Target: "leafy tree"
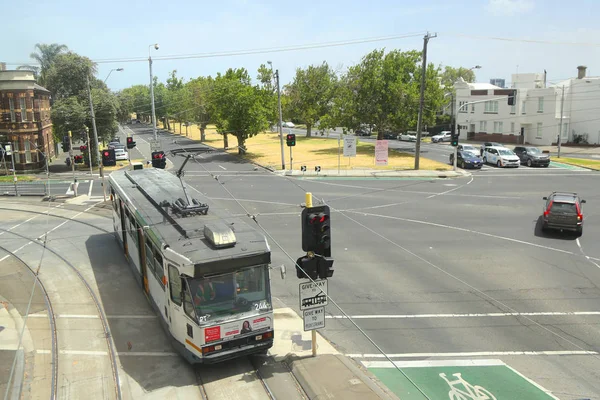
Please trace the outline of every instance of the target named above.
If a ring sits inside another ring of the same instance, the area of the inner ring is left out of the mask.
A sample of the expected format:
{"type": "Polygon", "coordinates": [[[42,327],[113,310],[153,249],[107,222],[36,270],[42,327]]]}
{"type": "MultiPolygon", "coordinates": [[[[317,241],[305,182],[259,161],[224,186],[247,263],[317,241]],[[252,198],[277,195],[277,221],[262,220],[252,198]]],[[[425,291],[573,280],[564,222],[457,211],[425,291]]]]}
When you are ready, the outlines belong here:
{"type": "Polygon", "coordinates": [[[463,78],[467,82],[474,82],[476,78],[473,70],[464,67],[454,68],[447,65],[444,70],[440,75],[442,85],[447,88],[452,88],[454,84],[459,78],[463,78]]]}
{"type": "MultiPolygon", "coordinates": [[[[54,99],[76,96],[87,90],[87,77],[95,75],[96,71],[96,65],[89,58],[70,52],[65,54],[61,54],[56,57],[53,64],[48,71],[46,77],[46,87],[52,94],[54,99]]],[[[93,78],[90,83],[94,82],[96,86],[98,85],[93,78]]]]}
{"type": "Polygon", "coordinates": [[[185,94],[189,96],[189,102],[185,104],[189,105],[190,120],[197,124],[200,128],[201,137],[200,141],[206,141],[205,131],[209,123],[212,123],[212,118],[214,114],[214,106],[211,100],[211,93],[214,89],[214,80],[210,77],[199,77],[186,83],[187,93],[185,94]]]}
{"type": "Polygon", "coordinates": [[[259,86],[265,107],[268,113],[267,119],[268,117],[269,126],[274,126],[278,125],[279,117],[278,98],[276,80],[275,75],[272,69],[267,67],[262,63],[258,69],[257,78],[259,82],[259,86]]]}
{"type": "Polygon", "coordinates": [[[325,61],[322,65],[316,66],[310,66],[306,69],[297,68],[294,80],[286,89],[290,99],[290,106],[289,111],[306,124],[307,133],[307,137],[311,137],[311,128],[324,116],[329,112],[335,92],[337,77],[333,71],[325,61]]]}
{"type": "Polygon", "coordinates": [[[33,71],[39,84],[42,86],[46,87],[47,83],[46,79],[48,71],[49,71],[58,56],[68,50],[68,46],[55,43],[51,44],[43,44],[37,43],[35,47],[37,51],[30,54],[30,58],[34,59],[40,66],[23,65],[18,67],[18,69],[24,69],[33,71]]]}
{"type": "Polygon", "coordinates": [[[59,99],[55,101],[51,110],[51,117],[53,125],[53,135],[56,142],[62,142],[64,136],[68,135],[68,131],[70,130],[74,133],[78,132],[86,123],[88,109],[82,104],[77,97],[69,97],[67,98],[59,99]]]}
{"type": "Polygon", "coordinates": [[[169,131],[171,128],[169,118],[171,117],[180,124],[180,133],[181,131],[181,123],[184,112],[178,112],[178,110],[185,110],[186,106],[183,92],[182,91],[184,87],[183,79],[177,77],[177,70],[173,70],[169,75],[169,78],[167,79],[165,96],[166,101],[165,108],[167,128],[169,131]]]}
{"type": "Polygon", "coordinates": [[[214,105],[215,113],[215,120],[218,132],[224,134],[225,145],[227,145],[226,137],[229,133],[235,135],[238,141],[238,151],[240,155],[246,152],[245,141],[263,131],[268,127],[267,112],[259,87],[251,85],[250,78],[247,71],[243,69],[229,69],[224,75],[218,74],[214,81],[214,89],[211,95],[211,101],[214,105]]]}
{"type": "Polygon", "coordinates": [[[120,115],[126,115],[128,119],[130,114],[136,114],[136,117],[140,119],[148,119],[151,114],[151,103],[149,86],[143,85],[134,85],[134,86],[124,89],[116,95],[121,101],[121,108],[120,115]]]}

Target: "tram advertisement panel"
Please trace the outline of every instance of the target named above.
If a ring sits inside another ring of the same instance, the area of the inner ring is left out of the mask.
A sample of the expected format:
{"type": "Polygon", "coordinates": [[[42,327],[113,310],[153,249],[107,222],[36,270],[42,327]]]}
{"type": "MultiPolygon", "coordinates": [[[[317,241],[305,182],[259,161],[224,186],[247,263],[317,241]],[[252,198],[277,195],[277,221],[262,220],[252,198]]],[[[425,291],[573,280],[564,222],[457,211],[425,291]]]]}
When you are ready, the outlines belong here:
{"type": "Polygon", "coordinates": [[[260,332],[270,330],[272,327],[272,317],[269,315],[264,315],[260,316],[257,316],[241,320],[230,322],[220,325],[209,327],[204,330],[205,334],[205,343],[226,339],[229,339],[252,332],[260,332]]]}

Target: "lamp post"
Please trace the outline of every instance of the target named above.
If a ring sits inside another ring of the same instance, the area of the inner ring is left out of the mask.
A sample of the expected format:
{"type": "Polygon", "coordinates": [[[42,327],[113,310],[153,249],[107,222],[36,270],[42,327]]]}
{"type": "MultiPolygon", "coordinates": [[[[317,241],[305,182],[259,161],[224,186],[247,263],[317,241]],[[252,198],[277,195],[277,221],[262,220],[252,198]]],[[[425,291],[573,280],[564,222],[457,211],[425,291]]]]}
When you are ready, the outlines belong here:
{"type": "MultiPolygon", "coordinates": [[[[285,170],[285,162],[284,149],[282,129],[282,114],[281,99],[280,84],[279,73],[276,69],[275,74],[277,84],[278,102],[278,110],[279,114],[278,123],[278,130],[280,139],[281,157],[282,170],[285,170]]],[[[271,68],[271,72],[273,72],[272,65],[272,61],[267,61],[271,68]]]]}
{"type": "MultiPolygon", "coordinates": [[[[95,143],[94,146],[96,150],[96,155],[99,166],[99,173],[101,177],[104,177],[103,170],[103,165],[101,159],[99,147],[99,143],[94,111],[90,85],[89,78],[89,73],[86,77],[87,82],[88,94],[90,106],[90,111],[91,115],[94,138],[95,143]]],[[[91,144],[88,140],[89,151],[91,154],[91,144]]]]}
{"type": "Polygon", "coordinates": [[[149,59],[148,57],[149,64],[150,84],[151,106],[152,114],[153,134],[154,140],[157,140],[156,115],[155,114],[155,104],[153,86],[152,60],[150,51],[153,46],[156,50],[160,49],[158,43],[148,46],[149,52],[149,59]]]}
{"type": "Polygon", "coordinates": [[[119,68],[115,69],[111,69],[109,73],[105,79],[104,82],[105,84],[107,80],[110,76],[113,71],[117,71],[119,72],[124,70],[124,68],[119,68]]]}

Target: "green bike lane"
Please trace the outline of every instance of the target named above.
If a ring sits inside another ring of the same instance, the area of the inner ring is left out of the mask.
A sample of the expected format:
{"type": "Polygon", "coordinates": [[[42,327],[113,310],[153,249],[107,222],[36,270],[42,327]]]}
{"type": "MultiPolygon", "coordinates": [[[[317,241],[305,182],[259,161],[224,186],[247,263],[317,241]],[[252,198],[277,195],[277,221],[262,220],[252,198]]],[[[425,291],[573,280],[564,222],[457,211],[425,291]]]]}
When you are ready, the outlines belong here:
{"type": "Polygon", "coordinates": [[[402,400],[450,399],[455,400],[471,399],[480,400],[535,400],[558,399],[545,389],[533,381],[499,360],[477,360],[443,360],[399,361],[392,363],[385,361],[362,361],[363,365],[395,394],[402,400]]]}

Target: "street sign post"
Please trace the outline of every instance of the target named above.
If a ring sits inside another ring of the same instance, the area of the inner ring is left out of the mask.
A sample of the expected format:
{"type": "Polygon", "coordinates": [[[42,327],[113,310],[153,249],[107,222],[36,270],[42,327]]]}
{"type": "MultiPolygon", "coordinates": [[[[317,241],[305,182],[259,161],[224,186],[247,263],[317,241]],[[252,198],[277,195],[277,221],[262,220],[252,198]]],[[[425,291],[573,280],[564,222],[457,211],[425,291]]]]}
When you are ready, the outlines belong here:
{"type": "Polygon", "coordinates": [[[304,331],[309,331],[319,329],[325,327],[325,307],[319,307],[308,310],[303,311],[304,331]]]}
{"type": "Polygon", "coordinates": [[[343,153],[344,157],[356,157],[356,137],[344,137],[344,146],[343,153]]]}
{"type": "Polygon", "coordinates": [[[327,305],[327,298],[328,282],[325,278],[324,280],[316,280],[312,282],[299,283],[300,310],[302,311],[327,305]]]}
{"type": "Polygon", "coordinates": [[[158,139],[151,139],[149,140],[151,151],[153,152],[160,151],[160,143],[158,139]]]}
{"type": "Polygon", "coordinates": [[[378,166],[387,166],[388,164],[388,141],[386,140],[378,140],[376,141],[375,152],[375,165],[378,166]]]}

